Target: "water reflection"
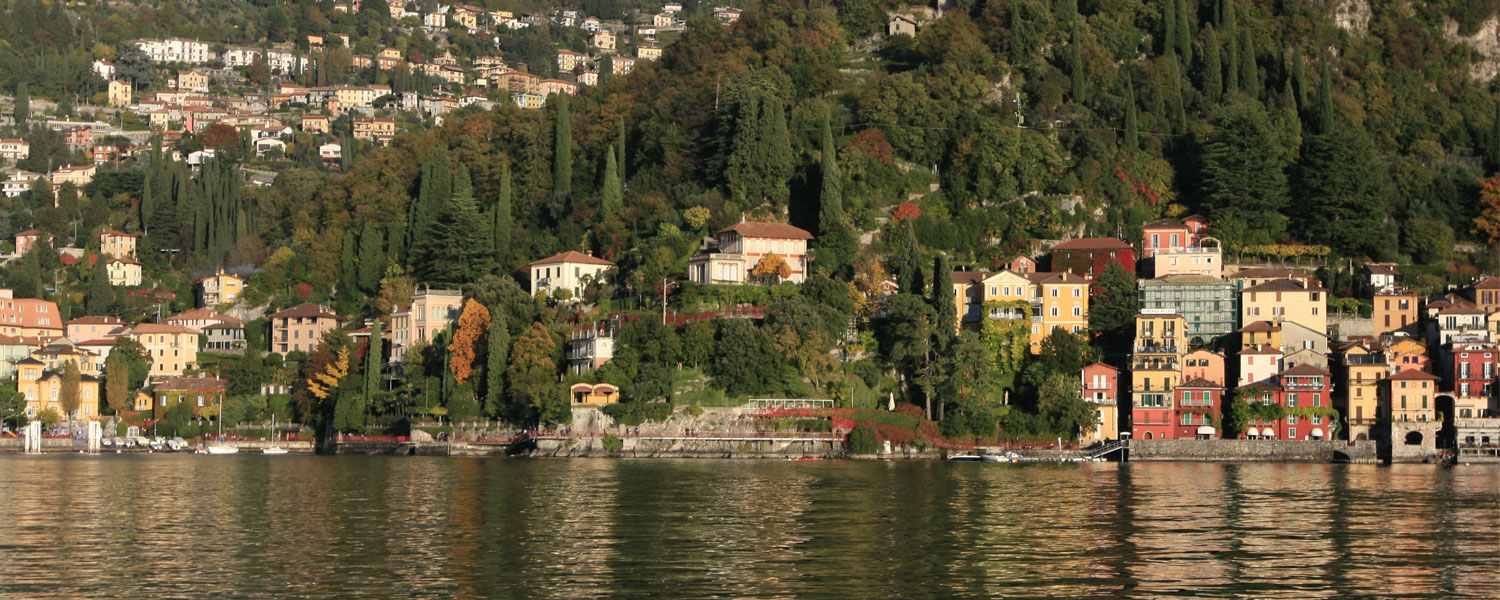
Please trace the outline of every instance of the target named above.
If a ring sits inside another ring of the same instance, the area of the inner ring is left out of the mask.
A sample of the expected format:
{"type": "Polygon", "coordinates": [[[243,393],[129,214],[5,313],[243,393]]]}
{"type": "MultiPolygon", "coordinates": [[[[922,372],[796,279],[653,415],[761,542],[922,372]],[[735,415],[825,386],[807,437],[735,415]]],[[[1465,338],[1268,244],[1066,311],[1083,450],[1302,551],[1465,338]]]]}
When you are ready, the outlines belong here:
{"type": "Polygon", "coordinates": [[[1225,597],[1287,598],[1374,597],[1500,597],[1500,469],[1484,467],[1168,464],[1011,465],[920,463],[538,460],[357,457],[0,456],[0,596],[33,598],[218,596],[595,598],[602,597],[760,598],[1225,597]]]}

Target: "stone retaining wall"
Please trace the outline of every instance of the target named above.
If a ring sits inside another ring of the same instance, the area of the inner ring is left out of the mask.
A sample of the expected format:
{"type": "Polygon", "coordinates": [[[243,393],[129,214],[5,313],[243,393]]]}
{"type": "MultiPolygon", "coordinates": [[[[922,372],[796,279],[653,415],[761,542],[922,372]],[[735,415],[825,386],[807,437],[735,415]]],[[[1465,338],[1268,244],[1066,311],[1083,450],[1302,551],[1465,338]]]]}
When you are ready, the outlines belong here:
{"type": "Polygon", "coordinates": [[[1379,460],[1375,442],[1317,441],[1247,440],[1217,439],[1213,440],[1131,440],[1129,447],[1129,461],[1136,461],[1312,462],[1336,462],[1375,463],[1379,460]]]}

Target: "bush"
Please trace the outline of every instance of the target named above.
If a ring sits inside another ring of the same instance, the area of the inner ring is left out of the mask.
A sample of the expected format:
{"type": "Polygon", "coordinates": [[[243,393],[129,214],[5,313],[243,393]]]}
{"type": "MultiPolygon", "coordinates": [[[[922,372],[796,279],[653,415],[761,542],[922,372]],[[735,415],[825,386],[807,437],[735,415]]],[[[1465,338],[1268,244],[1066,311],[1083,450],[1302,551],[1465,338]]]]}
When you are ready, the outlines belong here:
{"type": "Polygon", "coordinates": [[[602,412],[613,419],[617,424],[627,426],[637,426],[646,422],[665,421],[672,413],[672,404],[662,403],[631,402],[604,406],[602,412]]]}
{"type": "Polygon", "coordinates": [[[695,405],[691,405],[686,407],[684,411],[689,415],[695,417],[701,416],[704,412],[703,408],[699,406],[695,405]]]}
{"type": "Polygon", "coordinates": [[[623,448],[623,440],[615,435],[606,435],[603,441],[604,450],[608,452],[615,453],[620,452],[623,448]]]}
{"type": "Polygon", "coordinates": [[[874,428],[868,424],[861,423],[855,426],[850,434],[848,443],[850,452],[854,454],[872,454],[877,453],[880,449],[874,428]]]}

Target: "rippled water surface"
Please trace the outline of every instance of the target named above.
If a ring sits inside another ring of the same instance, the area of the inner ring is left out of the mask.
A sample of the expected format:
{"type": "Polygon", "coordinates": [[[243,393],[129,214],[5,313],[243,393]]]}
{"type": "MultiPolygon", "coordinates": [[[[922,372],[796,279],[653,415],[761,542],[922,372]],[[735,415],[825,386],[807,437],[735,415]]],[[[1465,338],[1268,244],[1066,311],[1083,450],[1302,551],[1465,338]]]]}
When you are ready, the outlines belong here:
{"type": "Polygon", "coordinates": [[[544,460],[282,456],[9,456],[0,456],[0,598],[486,597],[493,598],[747,598],[1244,597],[1249,598],[1500,597],[1500,469],[1491,467],[1163,464],[1010,465],[962,463],[544,460]]]}

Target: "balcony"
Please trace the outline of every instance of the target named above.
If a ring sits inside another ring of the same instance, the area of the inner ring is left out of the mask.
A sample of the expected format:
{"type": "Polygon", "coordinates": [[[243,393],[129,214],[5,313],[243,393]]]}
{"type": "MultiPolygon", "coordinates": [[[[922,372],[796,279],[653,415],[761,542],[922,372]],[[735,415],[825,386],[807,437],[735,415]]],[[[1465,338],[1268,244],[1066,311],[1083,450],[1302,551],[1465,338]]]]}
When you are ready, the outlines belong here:
{"type": "Polygon", "coordinates": [[[1142,354],[1176,354],[1180,353],[1178,347],[1174,344],[1165,344],[1137,343],[1135,347],[1135,353],[1142,354]]]}

